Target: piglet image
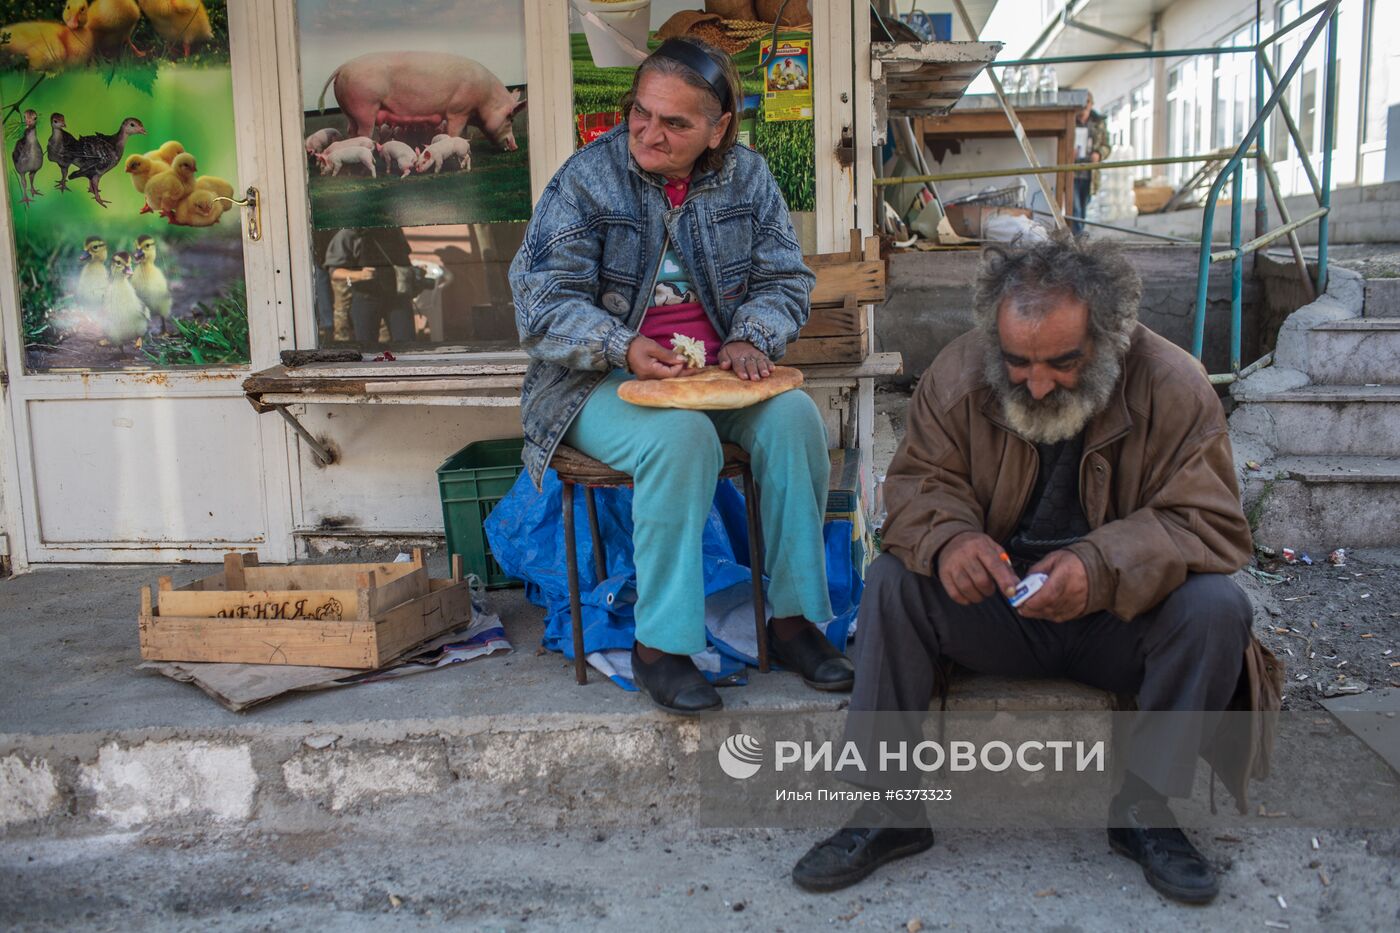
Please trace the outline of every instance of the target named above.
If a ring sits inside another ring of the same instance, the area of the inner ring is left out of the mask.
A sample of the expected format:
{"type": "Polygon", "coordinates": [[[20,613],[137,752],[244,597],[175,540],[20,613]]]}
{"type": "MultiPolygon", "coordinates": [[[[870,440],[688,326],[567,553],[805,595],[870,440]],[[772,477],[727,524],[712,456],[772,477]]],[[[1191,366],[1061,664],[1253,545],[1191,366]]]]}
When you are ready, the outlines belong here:
{"type": "Polygon", "coordinates": [[[317,154],[321,175],[339,175],[342,167],[349,165],[359,165],[367,168],[371,177],[377,177],[377,173],[373,153],[368,147],[345,147],[334,151],[317,154]]]}
{"type": "Polygon", "coordinates": [[[418,155],[413,148],[405,143],[397,141],[390,141],[382,144],[379,151],[385,161],[386,171],[398,171],[401,177],[405,177],[414,171],[418,155]]]}
{"type": "Polygon", "coordinates": [[[470,145],[467,140],[459,137],[439,136],[437,140],[419,152],[415,169],[421,174],[432,170],[435,175],[444,167],[451,168],[454,158],[459,170],[469,170],[471,165],[470,145]]]}
{"type": "Polygon", "coordinates": [[[333,128],[324,128],[307,136],[305,142],[307,154],[313,154],[321,152],[329,146],[342,138],[341,132],[333,128]]]}
{"type": "Polygon", "coordinates": [[[469,125],[477,127],[503,151],[517,150],[511,120],[526,106],[518,91],[511,93],[491,71],[476,61],[447,53],[423,52],[378,52],[362,55],[343,64],[332,73],[324,84],[318,106],[323,108],[326,89],[334,84],[336,99],[348,119],[347,136],[369,135],[385,124],[427,131],[439,129],[455,138],[469,125]]]}

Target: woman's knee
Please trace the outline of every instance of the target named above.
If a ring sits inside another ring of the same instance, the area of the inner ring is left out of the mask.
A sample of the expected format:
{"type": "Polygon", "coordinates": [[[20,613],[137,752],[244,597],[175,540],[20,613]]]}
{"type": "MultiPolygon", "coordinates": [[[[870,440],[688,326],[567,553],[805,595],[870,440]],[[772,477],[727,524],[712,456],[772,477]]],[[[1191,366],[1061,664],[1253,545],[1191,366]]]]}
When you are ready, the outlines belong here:
{"type": "Polygon", "coordinates": [[[705,414],[697,411],[656,409],[643,430],[638,431],[636,440],[639,446],[639,463],[655,464],[659,462],[674,466],[685,465],[717,473],[723,461],[722,445],[713,424],[705,414]]]}

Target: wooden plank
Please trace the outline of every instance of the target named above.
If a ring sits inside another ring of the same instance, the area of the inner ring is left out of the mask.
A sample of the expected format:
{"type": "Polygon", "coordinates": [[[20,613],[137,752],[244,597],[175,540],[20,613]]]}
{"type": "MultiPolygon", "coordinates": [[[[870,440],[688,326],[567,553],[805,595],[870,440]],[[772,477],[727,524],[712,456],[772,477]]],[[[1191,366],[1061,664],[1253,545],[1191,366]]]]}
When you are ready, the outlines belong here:
{"type": "Polygon", "coordinates": [[[158,578],[158,588],[159,592],[170,592],[173,588],[173,579],[169,576],[162,576],[158,578]]]}
{"type": "Polygon", "coordinates": [[[319,666],[368,669],[378,666],[373,624],[351,621],[331,622],[240,619],[212,619],[157,616],[143,621],[142,657],[147,660],[187,661],[319,666]]]}
{"type": "Polygon", "coordinates": [[[304,380],[347,378],[358,379],[400,378],[418,376],[447,376],[494,375],[524,372],[530,362],[519,353],[509,354],[476,354],[457,360],[411,361],[405,360],[389,362],[357,364],[312,364],[289,371],[286,376],[304,380]]]}
{"type": "Polygon", "coordinates": [[[820,364],[805,365],[801,368],[808,383],[820,380],[849,380],[877,376],[898,375],[903,372],[903,364],[901,354],[894,352],[873,353],[858,363],[820,364]]]}
{"type": "Polygon", "coordinates": [[[373,394],[369,393],[351,394],[326,393],[307,390],[298,394],[272,393],[261,396],[261,402],[270,405],[297,404],[354,404],[477,407],[518,407],[520,403],[519,392],[503,396],[477,395],[466,395],[459,393],[422,394],[394,393],[373,394]]]}
{"type": "Polygon", "coordinates": [[[834,307],[813,308],[808,320],[799,333],[799,339],[803,338],[858,334],[862,332],[865,317],[863,305],[846,305],[834,307]]]}
{"type": "Polygon", "coordinates": [[[249,588],[290,590],[307,589],[354,589],[356,574],[373,571],[380,582],[384,583],[411,573],[416,569],[412,563],[361,564],[331,564],[268,566],[246,569],[245,575],[249,588]]]}
{"type": "Polygon", "coordinates": [[[241,555],[234,553],[228,553],[223,556],[225,588],[232,590],[245,590],[244,566],[241,555]]]}
{"type": "Polygon", "coordinates": [[[804,366],[814,364],[843,363],[859,363],[865,356],[865,335],[844,335],[812,338],[800,338],[788,346],[786,353],[779,363],[785,365],[804,366]]]}
{"type": "Polygon", "coordinates": [[[470,586],[463,582],[437,590],[426,596],[392,609],[376,623],[378,663],[382,666],[420,643],[471,620],[472,612],[470,586]]]}
{"type": "Polygon", "coordinates": [[[885,264],[882,260],[852,262],[845,257],[841,262],[809,264],[816,276],[816,280],[811,297],[812,306],[843,304],[847,295],[852,295],[858,303],[876,303],[885,301],[885,264]]]}
{"type": "Polygon", "coordinates": [[[249,590],[241,591],[192,591],[182,589],[160,593],[157,607],[161,616],[215,619],[238,618],[242,619],[335,621],[356,618],[359,607],[356,590],[346,589],[249,590]]]}
{"type": "Polygon", "coordinates": [[[476,391],[491,389],[520,389],[523,384],[523,375],[504,375],[502,376],[478,376],[447,378],[402,379],[386,381],[366,380],[364,387],[365,393],[476,391]]]}

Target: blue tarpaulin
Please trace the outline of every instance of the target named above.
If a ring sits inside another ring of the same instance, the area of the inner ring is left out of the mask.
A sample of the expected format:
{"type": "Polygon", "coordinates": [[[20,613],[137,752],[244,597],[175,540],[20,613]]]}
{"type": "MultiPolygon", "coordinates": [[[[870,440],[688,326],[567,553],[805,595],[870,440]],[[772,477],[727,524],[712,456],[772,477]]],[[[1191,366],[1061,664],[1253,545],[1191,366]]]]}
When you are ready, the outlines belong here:
{"type": "MultiPolygon", "coordinates": [[[[485,527],[493,555],[504,571],[525,582],[527,599],[547,610],[543,647],[574,657],[562,520],[562,485],[554,471],[548,470],[539,493],[524,473],[488,516],[485,527]]],[[[602,488],[595,490],[599,526],[606,556],[607,578],[597,580],[582,489],[574,501],[585,653],[591,663],[624,687],[632,690],[628,660],[634,637],[635,571],[632,552],[631,488],[602,488]]],[[[711,679],[727,683],[742,682],[745,665],[757,663],[750,590],[744,498],[732,481],[720,481],[702,540],[708,650],[696,662],[711,679]]],[[[831,642],[844,650],[864,585],[852,556],[852,527],[849,521],[827,521],[824,528],[828,582],[835,617],[823,626],[831,642]]]]}

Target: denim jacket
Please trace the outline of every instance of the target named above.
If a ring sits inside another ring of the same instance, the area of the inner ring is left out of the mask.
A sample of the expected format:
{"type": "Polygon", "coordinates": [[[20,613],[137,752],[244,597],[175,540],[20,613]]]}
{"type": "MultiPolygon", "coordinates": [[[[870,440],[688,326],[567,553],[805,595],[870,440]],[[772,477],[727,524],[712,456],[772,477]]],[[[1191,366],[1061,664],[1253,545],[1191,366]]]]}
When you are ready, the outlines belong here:
{"type": "Polygon", "coordinates": [[[628,128],[624,123],[574,154],[555,175],[541,195],[509,273],[521,346],[533,358],[522,384],[523,462],[537,487],[554,452],[576,415],[609,371],[626,368],[626,352],[649,305],[668,234],[717,333],[726,342],[745,340],[775,360],[781,357],[808,317],[814,276],[806,266],[782,195],[762,156],[745,147],[733,146],[719,169],[694,178],[682,207],[671,209],[662,177],[642,171],[628,152],[628,128]]]}

